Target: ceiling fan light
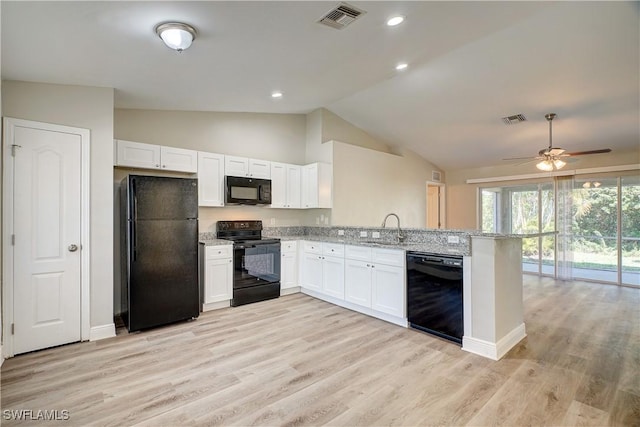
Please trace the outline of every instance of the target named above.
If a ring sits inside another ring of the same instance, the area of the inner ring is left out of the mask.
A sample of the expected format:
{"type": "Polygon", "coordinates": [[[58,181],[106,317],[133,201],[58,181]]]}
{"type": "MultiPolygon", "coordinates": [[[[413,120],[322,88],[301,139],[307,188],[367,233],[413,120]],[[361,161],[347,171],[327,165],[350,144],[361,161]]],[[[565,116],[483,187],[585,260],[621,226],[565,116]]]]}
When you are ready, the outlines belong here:
{"type": "Polygon", "coordinates": [[[167,47],[180,52],[190,47],[196,35],[196,29],[184,23],[171,22],[173,23],[167,23],[161,24],[156,27],[156,33],[163,41],[167,47]]]}
{"type": "Polygon", "coordinates": [[[594,182],[593,184],[595,188],[597,188],[602,184],[599,182],[594,182]]]}
{"type": "Polygon", "coordinates": [[[591,187],[591,183],[589,181],[585,181],[587,182],[584,182],[582,186],[583,188],[587,189],[591,187]]]}
{"type": "Polygon", "coordinates": [[[566,164],[567,163],[560,159],[554,159],[553,161],[553,165],[554,165],[556,169],[560,169],[564,167],[566,164]]]}
{"type": "Polygon", "coordinates": [[[536,166],[539,170],[546,171],[552,171],[553,169],[553,163],[549,160],[544,160],[536,164],[536,166]]]}

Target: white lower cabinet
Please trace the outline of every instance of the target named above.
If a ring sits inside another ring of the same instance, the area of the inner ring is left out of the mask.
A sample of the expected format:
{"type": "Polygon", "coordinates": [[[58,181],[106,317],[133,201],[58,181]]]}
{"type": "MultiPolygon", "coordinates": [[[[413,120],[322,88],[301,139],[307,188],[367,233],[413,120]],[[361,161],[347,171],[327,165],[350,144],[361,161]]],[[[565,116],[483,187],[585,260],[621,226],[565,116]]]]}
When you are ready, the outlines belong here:
{"type": "Polygon", "coordinates": [[[371,307],[372,309],[398,317],[405,317],[405,267],[392,266],[381,264],[375,264],[373,268],[371,287],[371,307]]]}
{"type": "Polygon", "coordinates": [[[345,262],[344,258],[340,257],[323,256],[322,263],[322,292],[335,298],[344,299],[345,279],[344,274],[345,262]]]}
{"type": "Polygon", "coordinates": [[[281,291],[287,289],[293,288],[298,286],[298,268],[297,241],[288,241],[286,242],[282,242],[281,247],[281,254],[282,258],[281,267],[281,291]]]}
{"type": "Polygon", "coordinates": [[[344,245],[340,244],[303,241],[302,244],[302,280],[301,287],[331,296],[335,298],[344,299],[344,245]]]}
{"type": "Polygon", "coordinates": [[[345,259],[345,300],[365,307],[371,308],[371,293],[372,271],[370,262],[350,259],[345,259]]]}
{"type": "Polygon", "coordinates": [[[208,246],[205,248],[204,289],[204,302],[203,311],[209,309],[206,305],[216,303],[230,301],[233,296],[233,249],[231,245],[223,245],[221,246],[208,246]]]}
{"type": "Polygon", "coordinates": [[[400,318],[405,318],[405,299],[405,270],[404,251],[400,250],[381,248],[370,248],[355,246],[346,246],[345,253],[345,300],[352,303],[400,318]]]}

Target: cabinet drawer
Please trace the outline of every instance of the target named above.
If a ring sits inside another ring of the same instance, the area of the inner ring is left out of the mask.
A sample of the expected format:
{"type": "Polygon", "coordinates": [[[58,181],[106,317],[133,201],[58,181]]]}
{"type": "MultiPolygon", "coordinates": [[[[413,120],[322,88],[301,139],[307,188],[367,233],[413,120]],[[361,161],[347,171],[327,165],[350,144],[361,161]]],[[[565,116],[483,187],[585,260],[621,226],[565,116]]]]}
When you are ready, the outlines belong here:
{"type": "Polygon", "coordinates": [[[323,255],[332,256],[337,256],[341,257],[344,256],[345,247],[344,244],[330,243],[324,242],[322,245],[322,251],[323,255]]]}
{"type": "Polygon", "coordinates": [[[379,248],[373,248],[372,253],[372,262],[378,264],[384,264],[394,266],[403,266],[405,258],[405,252],[402,250],[379,248]]]}
{"type": "Polygon", "coordinates": [[[305,253],[320,254],[322,253],[322,242],[304,241],[303,244],[303,250],[305,253]]]}
{"type": "Polygon", "coordinates": [[[212,259],[231,258],[233,255],[233,245],[222,245],[220,246],[206,246],[206,259],[212,259]]]}
{"type": "Polygon", "coordinates": [[[345,248],[345,258],[350,259],[365,261],[371,261],[372,251],[371,247],[360,246],[356,246],[346,245],[345,248]]]}
{"type": "Polygon", "coordinates": [[[296,252],[297,248],[297,241],[283,241],[285,242],[281,242],[281,252],[283,253],[287,253],[296,252]]]}

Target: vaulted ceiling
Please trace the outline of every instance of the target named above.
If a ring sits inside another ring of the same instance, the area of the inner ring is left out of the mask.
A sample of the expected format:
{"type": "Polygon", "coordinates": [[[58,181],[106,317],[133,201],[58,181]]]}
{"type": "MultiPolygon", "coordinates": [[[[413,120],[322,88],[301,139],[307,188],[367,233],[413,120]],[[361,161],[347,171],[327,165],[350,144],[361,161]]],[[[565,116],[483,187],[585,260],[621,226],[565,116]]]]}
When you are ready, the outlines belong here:
{"type": "Polygon", "coordinates": [[[544,115],[550,112],[559,114],[554,123],[554,144],[573,152],[608,147],[617,150],[640,149],[640,2],[508,2],[354,1],[348,3],[367,12],[341,31],[316,22],[339,2],[325,1],[269,2],[218,1],[60,2],[2,1],[2,79],[116,88],[115,106],[119,108],[288,113],[308,113],[322,106],[388,144],[409,148],[445,170],[500,164],[502,158],[533,155],[548,145],[548,127],[544,115]],[[198,34],[191,48],[180,54],[165,47],[154,31],[156,24],[168,21],[183,21],[197,28],[198,34]],[[506,126],[500,118],[523,113],[528,121],[506,126]],[[403,25],[387,27],[386,20],[397,13],[407,17],[403,25]],[[409,64],[405,71],[394,70],[400,61],[409,64]],[[283,98],[271,99],[272,91],[283,91],[283,98]]]}

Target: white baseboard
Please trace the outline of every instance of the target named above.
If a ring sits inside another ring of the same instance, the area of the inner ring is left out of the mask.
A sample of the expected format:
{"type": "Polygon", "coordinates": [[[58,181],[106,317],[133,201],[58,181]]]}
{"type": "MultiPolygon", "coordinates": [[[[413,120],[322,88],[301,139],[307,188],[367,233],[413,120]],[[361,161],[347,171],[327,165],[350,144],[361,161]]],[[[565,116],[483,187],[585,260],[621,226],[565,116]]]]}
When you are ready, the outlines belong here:
{"type": "Polygon", "coordinates": [[[401,318],[366,307],[362,306],[314,291],[309,289],[301,288],[301,292],[305,294],[342,307],[373,317],[404,327],[408,327],[408,322],[406,318],[401,318]]]}
{"type": "Polygon", "coordinates": [[[301,288],[298,286],[294,287],[281,289],[280,295],[283,296],[301,292],[301,288]]]}
{"type": "Polygon", "coordinates": [[[114,322],[109,324],[92,327],[90,328],[89,341],[95,341],[108,338],[115,337],[116,335],[114,322]]]}
{"type": "Polygon", "coordinates": [[[523,322],[506,335],[496,343],[491,342],[471,337],[463,336],[462,349],[475,354],[495,360],[499,360],[512,348],[526,336],[525,324],[523,322]]]}
{"type": "Polygon", "coordinates": [[[4,361],[5,360],[4,355],[2,351],[2,347],[0,344],[0,367],[1,367],[4,361]]]}
{"type": "Polygon", "coordinates": [[[207,303],[203,304],[202,308],[202,312],[205,312],[218,309],[226,308],[230,307],[230,300],[226,300],[224,301],[220,301],[211,303],[207,303]]]}

